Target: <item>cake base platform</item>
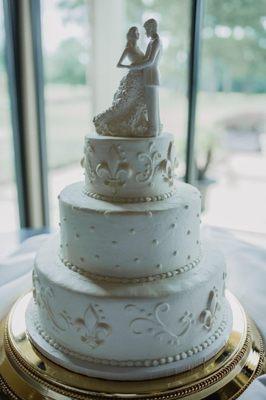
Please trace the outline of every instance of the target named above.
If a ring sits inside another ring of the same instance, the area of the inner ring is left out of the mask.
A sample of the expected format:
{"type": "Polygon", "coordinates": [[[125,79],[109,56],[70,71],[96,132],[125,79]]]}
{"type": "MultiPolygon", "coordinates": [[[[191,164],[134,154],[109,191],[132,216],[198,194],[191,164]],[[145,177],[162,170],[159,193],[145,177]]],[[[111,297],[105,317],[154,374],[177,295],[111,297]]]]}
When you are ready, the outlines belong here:
{"type": "Polygon", "coordinates": [[[208,361],[189,371],[164,378],[142,381],[113,381],[89,377],[72,372],[52,362],[45,357],[32,345],[27,336],[25,322],[25,312],[31,298],[31,294],[26,295],[15,304],[9,315],[0,325],[0,390],[11,399],[56,399],[102,400],[110,398],[125,399],[154,399],[158,400],[175,399],[210,399],[221,400],[236,399],[248,386],[254,379],[265,371],[264,351],[261,337],[253,322],[247,317],[241,305],[232,294],[228,293],[228,297],[233,313],[233,328],[228,341],[221,351],[208,361]]]}

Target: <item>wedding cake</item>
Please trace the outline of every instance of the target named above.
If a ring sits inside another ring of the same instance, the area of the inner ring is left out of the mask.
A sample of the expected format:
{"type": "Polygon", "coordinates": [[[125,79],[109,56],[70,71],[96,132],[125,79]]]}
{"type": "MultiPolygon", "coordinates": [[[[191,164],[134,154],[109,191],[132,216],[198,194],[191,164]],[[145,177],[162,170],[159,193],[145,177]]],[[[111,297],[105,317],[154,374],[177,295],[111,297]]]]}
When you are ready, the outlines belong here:
{"type": "MultiPolygon", "coordinates": [[[[194,187],[175,179],[176,160],[174,137],[170,134],[160,133],[160,121],[149,117],[155,109],[141,101],[141,93],[134,107],[134,116],[138,107],[148,115],[146,124],[142,125],[139,119],[133,119],[138,126],[144,126],[145,134],[132,135],[132,115],[125,118],[125,127],[131,121],[130,135],[114,135],[115,120],[109,118],[119,113],[117,104],[124,101],[125,96],[120,96],[120,88],[114,99],[115,108],[94,121],[97,130],[104,126],[104,131],[86,136],[82,165],[85,171],[85,182],[75,183],[65,188],[59,196],[60,216],[60,234],[54,236],[41,248],[36,257],[33,274],[34,298],[27,311],[27,328],[30,339],[39,350],[53,361],[67,368],[85,375],[118,380],[142,380],[166,376],[190,369],[209,359],[223,347],[231,331],[231,311],[225,295],[226,266],[222,255],[208,244],[200,242],[200,223],[201,205],[200,192],[194,187]]],[[[139,79],[141,69],[132,69],[122,83],[123,91],[130,80],[139,79]]],[[[159,42],[153,33],[150,52],[154,60],[160,50],[159,42]],[[153,51],[156,45],[158,52],[153,51]]],[[[150,96],[156,95],[156,90],[149,90],[150,96]]],[[[150,104],[157,106],[154,98],[150,104]]],[[[142,97],[145,101],[144,87],[142,97]]]]}

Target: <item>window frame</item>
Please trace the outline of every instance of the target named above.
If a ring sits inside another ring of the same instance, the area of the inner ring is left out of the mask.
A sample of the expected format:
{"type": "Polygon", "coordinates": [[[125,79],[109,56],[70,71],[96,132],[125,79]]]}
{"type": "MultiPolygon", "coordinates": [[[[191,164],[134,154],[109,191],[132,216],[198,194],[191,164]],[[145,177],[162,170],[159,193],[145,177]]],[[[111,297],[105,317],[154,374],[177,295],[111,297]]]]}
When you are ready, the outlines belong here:
{"type": "Polygon", "coordinates": [[[187,132],[186,155],[186,161],[185,182],[193,184],[195,183],[195,131],[196,113],[198,89],[199,73],[200,61],[201,39],[201,32],[203,20],[204,6],[203,0],[192,0],[191,5],[191,20],[190,43],[190,51],[188,68],[189,72],[188,85],[188,113],[187,132]]]}
{"type": "Polygon", "coordinates": [[[41,44],[40,15],[40,0],[27,0],[20,2],[13,0],[3,0],[5,32],[6,41],[5,48],[6,62],[11,109],[11,119],[13,135],[16,183],[17,187],[20,228],[41,228],[49,225],[49,211],[48,198],[46,145],[43,85],[43,74],[41,44]],[[28,83],[25,65],[26,56],[33,69],[32,86],[27,93],[31,95],[25,100],[25,89],[28,83]],[[28,126],[32,127],[35,137],[33,142],[28,131],[28,126]],[[24,31],[27,31],[30,43],[25,45],[24,31]],[[29,158],[34,153],[34,165],[30,165],[29,158]],[[33,179],[31,168],[37,173],[33,179]],[[36,186],[32,184],[34,178],[36,186]],[[25,15],[30,16],[26,20],[25,15]]]}

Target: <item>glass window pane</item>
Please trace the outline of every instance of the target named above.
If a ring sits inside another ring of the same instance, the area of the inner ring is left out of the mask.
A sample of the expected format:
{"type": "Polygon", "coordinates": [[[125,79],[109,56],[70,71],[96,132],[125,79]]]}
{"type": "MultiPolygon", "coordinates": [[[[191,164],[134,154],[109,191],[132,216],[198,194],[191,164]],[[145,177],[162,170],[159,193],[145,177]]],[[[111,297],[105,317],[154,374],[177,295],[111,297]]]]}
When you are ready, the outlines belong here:
{"type": "Polygon", "coordinates": [[[83,152],[84,135],[88,133],[91,119],[91,106],[88,67],[89,44],[88,25],[88,1],[43,0],[41,4],[42,8],[42,31],[45,85],[45,102],[47,145],[49,175],[48,177],[51,225],[55,226],[58,222],[58,206],[57,197],[60,191],[67,185],[75,181],[79,181],[83,179],[80,162],[83,152]]]}
{"type": "Polygon", "coordinates": [[[196,132],[197,136],[197,167],[198,183],[206,197],[204,218],[206,222],[215,225],[250,231],[266,232],[266,214],[265,210],[266,198],[266,86],[265,76],[266,48],[266,15],[265,0],[258,0],[255,7],[254,2],[242,0],[206,0],[203,30],[202,35],[203,40],[201,68],[201,80],[198,101],[196,132]]]}
{"type": "Polygon", "coordinates": [[[0,194],[0,218],[1,222],[0,227],[0,233],[10,231],[17,230],[19,225],[17,199],[14,166],[13,140],[11,122],[10,101],[8,89],[8,81],[5,60],[5,37],[4,26],[3,3],[4,2],[0,1],[0,94],[1,92],[0,101],[0,194]]]}
{"type": "Polygon", "coordinates": [[[161,120],[163,124],[163,131],[174,133],[180,164],[178,170],[180,176],[184,176],[184,171],[187,125],[187,112],[188,108],[187,99],[188,75],[188,62],[190,42],[191,1],[183,0],[167,0],[167,8],[164,1],[158,0],[126,0],[126,8],[127,26],[133,25],[140,26],[141,37],[140,46],[144,51],[147,45],[147,41],[143,27],[143,23],[149,18],[155,18],[159,23],[159,30],[163,45],[163,53],[160,65],[161,78],[160,97],[160,102],[161,120]]]}

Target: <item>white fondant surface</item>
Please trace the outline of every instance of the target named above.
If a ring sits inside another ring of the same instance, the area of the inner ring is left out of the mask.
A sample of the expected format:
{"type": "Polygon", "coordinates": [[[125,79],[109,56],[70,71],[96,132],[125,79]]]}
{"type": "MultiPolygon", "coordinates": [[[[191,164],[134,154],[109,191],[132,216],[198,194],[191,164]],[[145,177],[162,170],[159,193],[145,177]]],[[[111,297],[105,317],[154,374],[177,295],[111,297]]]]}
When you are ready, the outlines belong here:
{"type": "Polygon", "coordinates": [[[178,181],[174,196],[165,200],[146,203],[135,203],[129,204],[111,203],[94,199],[83,193],[83,183],[75,183],[65,188],[61,193],[59,198],[61,227],[60,231],[61,239],[60,253],[63,260],[86,271],[105,276],[130,277],[140,277],[158,274],[174,270],[177,268],[186,266],[200,257],[201,253],[201,248],[199,239],[200,211],[201,204],[199,192],[192,186],[178,181]]]}
{"type": "MultiPolygon", "coordinates": [[[[58,258],[55,240],[53,239],[45,244],[37,256],[34,274],[34,287],[37,310],[35,328],[44,339],[62,352],[93,364],[97,364],[119,367],[132,367],[132,377],[134,377],[135,367],[158,367],[181,360],[186,360],[179,365],[185,368],[191,367],[192,357],[204,350],[204,357],[210,357],[225,341],[231,328],[230,313],[224,293],[225,283],[225,265],[221,254],[206,248],[205,255],[198,267],[175,278],[164,279],[158,282],[139,284],[112,284],[104,282],[96,282],[66,268],[58,258]]],[[[37,335],[31,329],[30,335],[37,335]]],[[[125,379],[130,379],[130,372],[125,379]]],[[[168,371],[174,371],[169,366],[168,371]]],[[[99,371],[99,365],[95,368],[99,371]]]]}
{"type": "Polygon", "coordinates": [[[173,135],[169,134],[164,134],[160,136],[151,138],[126,138],[102,136],[92,134],[86,136],[85,141],[84,155],[85,178],[85,187],[88,193],[100,195],[115,199],[124,198],[124,199],[135,198],[144,201],[155,196],[162,196],[172,191],[174,184],[174,171],[177,166],[173,135]]]}

